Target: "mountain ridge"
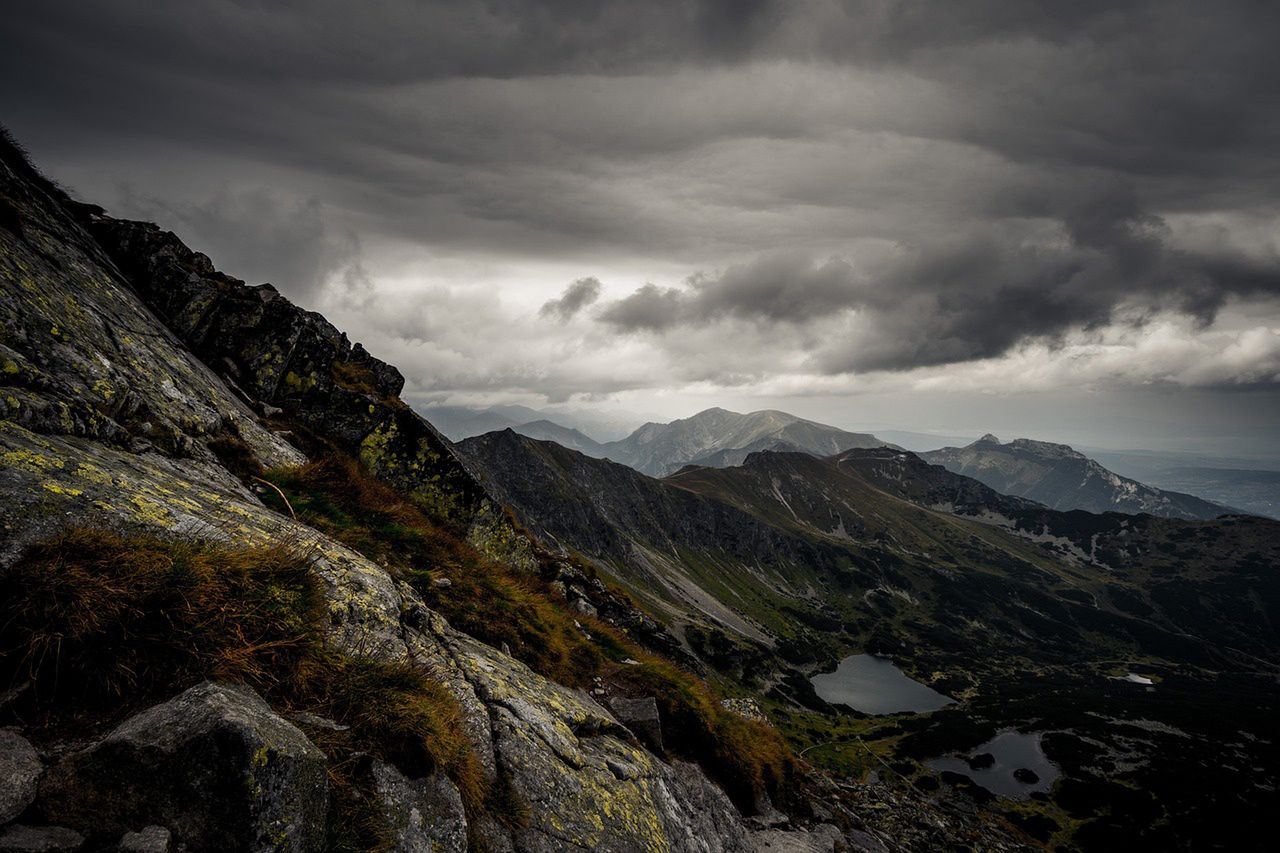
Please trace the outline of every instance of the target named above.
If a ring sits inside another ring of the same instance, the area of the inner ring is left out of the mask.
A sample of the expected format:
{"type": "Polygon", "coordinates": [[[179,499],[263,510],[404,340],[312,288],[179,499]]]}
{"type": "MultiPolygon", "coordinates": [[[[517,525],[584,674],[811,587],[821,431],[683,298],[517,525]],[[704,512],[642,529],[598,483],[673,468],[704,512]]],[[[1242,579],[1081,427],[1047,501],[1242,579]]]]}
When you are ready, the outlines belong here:
{"type": "Polygon", "coordinates": [[[943,466],[956,473],[972,477],[1001,492],[1031,499],[1055,509],[1081,509],[1093,512],[1115,511],[1150,514],[1189,519],[1211,518],[1230,513],[1230,509],[1192,495],[1159,489],[1116,474],[1069,445],[1028,439],[1016,439],[1002,443],[995,435],[987,434],[964,448],[951,447],[920,453],[921,458],[943,466]]]}
{"type": "Polygon", "coordinates": [[[762,410],[742,414],[714,406],[688,417],[665,423],[647,423],[624,439],[604,445],[606,457],[630,466],[650,476],[664,476],[700,458],[705,458],[722,451],[740,451],[771,440],[783,443],[823,456],[854,447],[880,446],[885,444],[871,434],[851,432],[776,410],[762,410]]]}

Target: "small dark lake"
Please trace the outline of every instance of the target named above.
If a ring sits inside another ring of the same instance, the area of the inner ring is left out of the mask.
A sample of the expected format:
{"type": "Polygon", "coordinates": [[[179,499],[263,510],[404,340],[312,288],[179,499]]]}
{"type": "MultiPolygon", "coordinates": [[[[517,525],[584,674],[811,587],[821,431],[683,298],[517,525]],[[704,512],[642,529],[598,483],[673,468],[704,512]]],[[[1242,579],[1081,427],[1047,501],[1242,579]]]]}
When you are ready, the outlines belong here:
{"type": "Polygon", "coordinates": [[[844,658],[834,672],[814,675],[810,681],[819,697],[832,704],[843,704],[867,714],[886,714],[906,712],[929,712],[953,703],[952,699],[908,677],[888,659],[864,654],[844,658]]]}
{"type": "Polygon", "coordinates": [[[1047,792],[1060,774],[1058,767],[1048,760],[1041,747],[1041,735],[1037,733],[1023,733],[1012,729],[997,733],[995,738],[971,750],[969,756],[991,755],[995,761],[989,766],[976,769],[962,756],[947,756],[926,761],[926,766],[937,771],[952,771],[967,776],[977,784],[998,796],[1025,800],[1032,792],[1047,792]],[[1021,768],[1029,769],[1039,778],[1030,783],[1017,779],[1014,774],[1021,768]]]}

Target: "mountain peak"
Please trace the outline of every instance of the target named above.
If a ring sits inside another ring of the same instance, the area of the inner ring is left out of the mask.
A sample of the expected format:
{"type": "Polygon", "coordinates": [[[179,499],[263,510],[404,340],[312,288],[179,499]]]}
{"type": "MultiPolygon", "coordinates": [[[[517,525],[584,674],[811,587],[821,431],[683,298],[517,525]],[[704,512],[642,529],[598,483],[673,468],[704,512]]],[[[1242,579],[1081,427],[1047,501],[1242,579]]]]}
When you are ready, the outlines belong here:
{"type": "Polygon", "coordinates": [[[719,407],[712,407],[701,411],[684,420],[693,421],[711,418],[736,417],[741,417],[740,413],[735,412],[719,407]]]}
{"type": "Polygon", "coordinates": [[[1000,438],[991,433],[987,433],[977,440],[974,444],[1001,444],[1000,438]]]}
{"type": "Polygon", "coordinates": [[[763,410],[742,414],[714,406],[687,418],[664,424],[647,424],[627,438],[603,447],[603,455],[657,478],[671,474],[690,462],[718,467],[738,465],[751,451],[780,448],[827,457],[851,448],[881,446],[885,443],[870,434],[854,433],[776,410],[763,410]]]}

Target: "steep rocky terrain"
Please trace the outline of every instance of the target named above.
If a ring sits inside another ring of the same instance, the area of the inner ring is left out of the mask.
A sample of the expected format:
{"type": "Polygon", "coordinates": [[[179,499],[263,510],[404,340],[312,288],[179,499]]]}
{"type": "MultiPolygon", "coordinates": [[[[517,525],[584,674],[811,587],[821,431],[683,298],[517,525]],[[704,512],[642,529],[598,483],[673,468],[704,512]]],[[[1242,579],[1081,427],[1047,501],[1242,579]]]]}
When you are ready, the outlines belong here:
{"type": "MultiPolygon", "coordinates": [[[[778,814],[750,778],[725,777],[728,791],[757,797],[739,806],[695,764],[647,747],[602,702],[614,687],[600,678],[591,693],[548,679],[507,653],[456,630],[423,600],[424,585],[303,522],[261,473],[294,471],[316,453],[342,454],[401,498],[384,498],[389,510],[460,537],[452,552],[480,567],[487,559],[536,576],[544,562],[539,545],[512,524],[439,433],[398,400],[402,377],[316,315],[296,308],[268,286],[247,287],[155,225],[117,220],[69,199],[5,141],[0,150],[0,577],[5,586],[2,714],[0,849],[321,849],[346,832],[374,832],[384,845],[405,850],[749,850],[765,843],[786,849],[831,850],[847,836],[866,849],[883,849],[853,812],[839,805],[815,820],[799,792],[774,787],[775,799],[792,799],[794,818],[778,814]],[[355,701],[352,684],[385,683],[368,701],[355,701]],[[252,591],[259,604],[232,607],[252,591]],[[766,812],[751,825],[741,810],[766,812]]],[[[628,670],[609,655],[641,655],[601,623],[573,640],[608,672],[628,670]]],[[[704,734],[710,756],[722,731],[754,730],[704,706],[717,728],[704,734]]],[[[656,662],[634,661],[636,673],[667,672],[656,662]]],[[[582,601],[603,588],[580,579],[582,601]]],[[[668,742],[700,736],[674,728],[668,742]]]]}
{"type": "Polygon", "coordinates": [[[1108,512],[1141,513],[1181,519],[1210,519],[1229,512],[1227,508],[1187,494],[1158,489],[1111,472],[1093,460],[1066,445],[1019,439],[1002,444],[995,436],[988,435],[963,448],[950,447],[921,453],[923,459],[979,481],[1002,493],[1023,497],[1059,510],[1079,509],[1097,513],[1108,512]]]}
{"type": "Polygon", "coordinates": [[[604,456],[652,476],[665,476],[694,461],[720,451],[762,447],[777,442],[820,456],[826,456],[856,447],[876,447],[886,444],[872,435],[850,432],[797,417],[783,412],[770,410],[741,414],[713,407],[690,417],[664,424],[654,423],[645,424],[625,439],[604,445],[604,456]]]}

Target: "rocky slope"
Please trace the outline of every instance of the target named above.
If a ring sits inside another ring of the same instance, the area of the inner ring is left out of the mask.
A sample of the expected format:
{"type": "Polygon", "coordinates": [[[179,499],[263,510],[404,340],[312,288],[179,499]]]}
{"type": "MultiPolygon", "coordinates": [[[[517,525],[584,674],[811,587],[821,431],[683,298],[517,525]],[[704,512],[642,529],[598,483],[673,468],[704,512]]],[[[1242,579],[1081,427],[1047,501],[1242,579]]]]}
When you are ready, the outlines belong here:
{"type": "Polygon", "coordinates": [[[1093,460],[1066,445],[1019,439],[1002,444],[995,436],[988,435],[963,448],[950,447],[922,453],[922,458],[956,473],[971,477],[1002,493],[1023,497],[1059,510],[1079,509],[1097,513],[1105,512],[1144,513],[1166,517],[1188,519],[1209,519],[1228,513],[1229,509],[1191,495],[1154,488],[1111,472],[1093,460]]]}
{"type": "MultiPolygon", "coordinates": [[[[325,642],[334,653],[406,667],[443,683],[461,713],[461,728],[486,780],[525,804],[522,820],[505,823],[463,810],[455,784],[438,774],[423,776],[414,763],[376,762],[368,771],[397,850],[461,850],[469,843],[496,850],[748,850],[766,841],[808,850],[834,849],[841,831],[783,832],[753,828],[699,768],[652,753],[592,696],[541,677],[505,653],[452,629],[414,589],[365,556],[265,505],[246,485],[246,465],[293,466],[305,462],[306,432],[357,456],[365,467],[486,552],[515,566],[532,566],[536,545],[513,527],[446,440],[398,399],[402,377],[316,315],[299,310],[268,286],[246,287],[154,225],[117,220],[71,200],[6,143],[0,151],[0,578],[36,543],[70,526],[140,531],[179,541],[204,540],[235,547],[286,545],[306,555],[323,591],[325,642]]],[[[296,724],[245,687],[219,683],[172,686],[172,699],[100,728],[81,726],[73,737],[36,726],[24,707],[39,700],[29,683],[0,684],[5,729],[0,755],[5,780],[0,849],[320,849],[336,764],[319,745],[327,722],[296,724]]]]}
{"type": "Polygon", "coordinates": [[[854,433],[800,418],[783,412],[770,410],[741,414],[713,407],[691,417],[664,424],[654,423],[645,424],[625,439],[604,445],[604,456],[652,476],[665,476],[694,461],[719,451],[756,447],[779,442],[819,456],[826,456],[852,448],[883,446],[883,442],[868,434],[854,433]]]}

